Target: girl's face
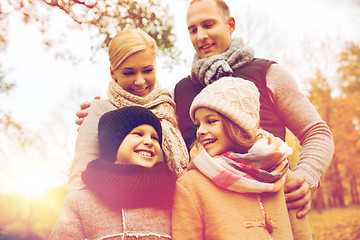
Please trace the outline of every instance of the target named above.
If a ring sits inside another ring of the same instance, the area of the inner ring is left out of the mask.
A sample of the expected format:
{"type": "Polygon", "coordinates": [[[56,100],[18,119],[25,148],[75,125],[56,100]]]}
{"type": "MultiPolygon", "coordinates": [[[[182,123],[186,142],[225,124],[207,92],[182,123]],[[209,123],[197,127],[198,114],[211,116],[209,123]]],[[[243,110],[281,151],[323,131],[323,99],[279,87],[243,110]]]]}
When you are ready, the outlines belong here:
{"type": "Polygon", "coordinates": [[[145,97],[154,89],[156,80],[155,65],[155,55],[148,50],[143,50],[138,52],[131,55],[122,62],[117,69],[111,72],[113,77],[119,85],[122,88],[128,92],[141,97],[145,97]]]}
{"type": "Polygon", "coordinates": [[[117,159],[115,163],[122,164],[132,164],[139,165],[150,168],[154,166],[161,158],[161,149],[157,133],[151,125],[144,124],[135,128],[125,137],[123,141],[119,147],[117,154],[117,159]]]}
{"type": "Polygon", "coordinates": [[[208,154],[212,157],[216,156],[231,150],[232,144],[230,140],[226,135],[224,130],[222,121],[218,113],[214,111],[207,108],[198,108],[195,112],[195,124],[198,127],[197,132],[197,138],[199,142],[203,145],[208,154]]]}

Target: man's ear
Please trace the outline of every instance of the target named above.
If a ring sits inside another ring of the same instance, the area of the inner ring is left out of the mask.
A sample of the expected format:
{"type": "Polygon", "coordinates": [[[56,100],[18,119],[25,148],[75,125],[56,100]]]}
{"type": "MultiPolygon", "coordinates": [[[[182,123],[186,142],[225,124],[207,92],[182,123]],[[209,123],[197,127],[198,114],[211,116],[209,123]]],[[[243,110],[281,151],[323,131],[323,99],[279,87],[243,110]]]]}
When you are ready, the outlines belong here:
{"type": "Polygon", "coordinates": [[[233,33],[235,29],[235,19],[233,17],[229,17],[229,20],[228,18],[227,23],[229,26],[230,33],[233,33]]]}

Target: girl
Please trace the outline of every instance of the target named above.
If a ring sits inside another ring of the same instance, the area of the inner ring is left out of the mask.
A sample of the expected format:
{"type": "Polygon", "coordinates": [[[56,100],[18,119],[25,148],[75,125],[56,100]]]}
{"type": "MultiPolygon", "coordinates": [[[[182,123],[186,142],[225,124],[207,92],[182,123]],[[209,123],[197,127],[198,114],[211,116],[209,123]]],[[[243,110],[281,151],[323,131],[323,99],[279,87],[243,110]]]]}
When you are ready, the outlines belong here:
{"type": "Polygon", "coordinates": [[[177,127],[177,123],[175,115],[175,105],[168,91],[160,88],[156,82],[155,64],[156,52],[157,47],[154,39],[140,29],[130,29],[119,32],[112,40],[109,45],[109,49],[110,71],[112,78],[110,82],[107,95],[109,99],[94,100],[88,110],[88,115],[85,119],[79,130],[75,150],[75,154],[71,170],[68,191],[80,189],[84,186],[80,176],[90,161],[99,157],[99,153],[97,135],[97,127],[99,119],[103,114],[109,111],[126,106],[140,105],[147,108],[154,112],[161,121],[163,132],[163,148],[164,154],[171,168],[179,175],[185,171],[189,158],[186,146],[180,132],[177,127]]]}
{"type": "Polygon", "coordinates": [[[100,119],[98,127],[98,135],[100,154],[100,158],[90,162],[81,176],[86,187],[80,190],[74,190],[69,193],[65,201],[64,206],[50,236],[51,240],[58,239],[76,240],[83,239],[163,239],[171,239],[170,213],[175,183],[177,177],[175,173],[169,169],[167,164],[161,161],[162,128],[159,119],[149,110],[139,106],[130,106],[111,111],[103,115],[100,119]]]}
{"type": "Polygon", "coordinates": [[[259,93],[254,83],[239,78],[225,77],[204,88],[194,100],[190,109],[190,116],[197,127],[197,144],[190,152],[191,160],[189,171],[180,177],[177,182],[172,217],[173,239],[224,239],[228,240],[233,239],[281,239],[285,240],[298,239],[311,239],[310,227],[306,219],[296,219],[294,209],[288,214],[284,196],[283,185],[288,167],[287,157],[292,154],[292,150],[286,143],[263,130],[259,128],[259,93]]]}

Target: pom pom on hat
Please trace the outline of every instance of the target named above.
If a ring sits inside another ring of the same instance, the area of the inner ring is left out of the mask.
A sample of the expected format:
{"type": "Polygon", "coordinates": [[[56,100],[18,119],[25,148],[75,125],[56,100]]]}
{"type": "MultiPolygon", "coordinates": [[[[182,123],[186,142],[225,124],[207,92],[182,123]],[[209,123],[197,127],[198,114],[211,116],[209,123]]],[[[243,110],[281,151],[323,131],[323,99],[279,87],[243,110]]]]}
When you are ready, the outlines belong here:
{"type": "Polygon", "coordinates": [[[141,125],[146,124],[150,125],[154,128],[158,135],[160,146],[162,143],[162,131],[161,124],[157,116],[148,109],[143,107],[137,106],[128,106],[112,111],[106,113],[100,118],[98,126],[98,138],[99,142],[100,154],[101,158],[112,162],[116,162],[117,152],[119,147],[126,136],[135,128],[141,125]]]}
{"type": "Polygon", "coordinates": [[[223,77],[204,88],[194,99],[190,108],[190,116],[193,122],[195,118],[195,112],[198,108],[205,107],[215,111],[227,117],[237,125],[246,131],[253,130],[259,126],[260,116],[259,117],[260,104],[259,99],[260,95],[257,88],[253,82],[241,78],[231,77],[223,77]]]}

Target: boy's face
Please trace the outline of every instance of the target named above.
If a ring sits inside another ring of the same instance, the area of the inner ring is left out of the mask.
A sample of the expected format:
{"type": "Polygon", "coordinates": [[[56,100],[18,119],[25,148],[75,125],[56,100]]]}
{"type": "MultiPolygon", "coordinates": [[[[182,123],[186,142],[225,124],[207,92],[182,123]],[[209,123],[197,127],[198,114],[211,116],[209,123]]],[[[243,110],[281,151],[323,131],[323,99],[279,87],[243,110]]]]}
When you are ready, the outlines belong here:
{"type": "Polygon", "coordinates": [[[117,154],[117,159],[115,163],[122,164],[132,164],[139,165],[150,168],[154,166],[161,158],[161,148],[159,143],[158,134],[152,126],[144,124],[135,128],[125,137],[123,141],[119,147],[117,154]]]}
{"type": "Polygon", "coordinates": [[[205,149],[211,157],[224,153],[231,150],[232,143],[226,135],[224,130],[222,121],[218,113],[214,111],[207,108],[200,108],[195,111],[195,125],[198,127],[197,132],[197,138],[199,142],[203,145],[205,149]]]}

